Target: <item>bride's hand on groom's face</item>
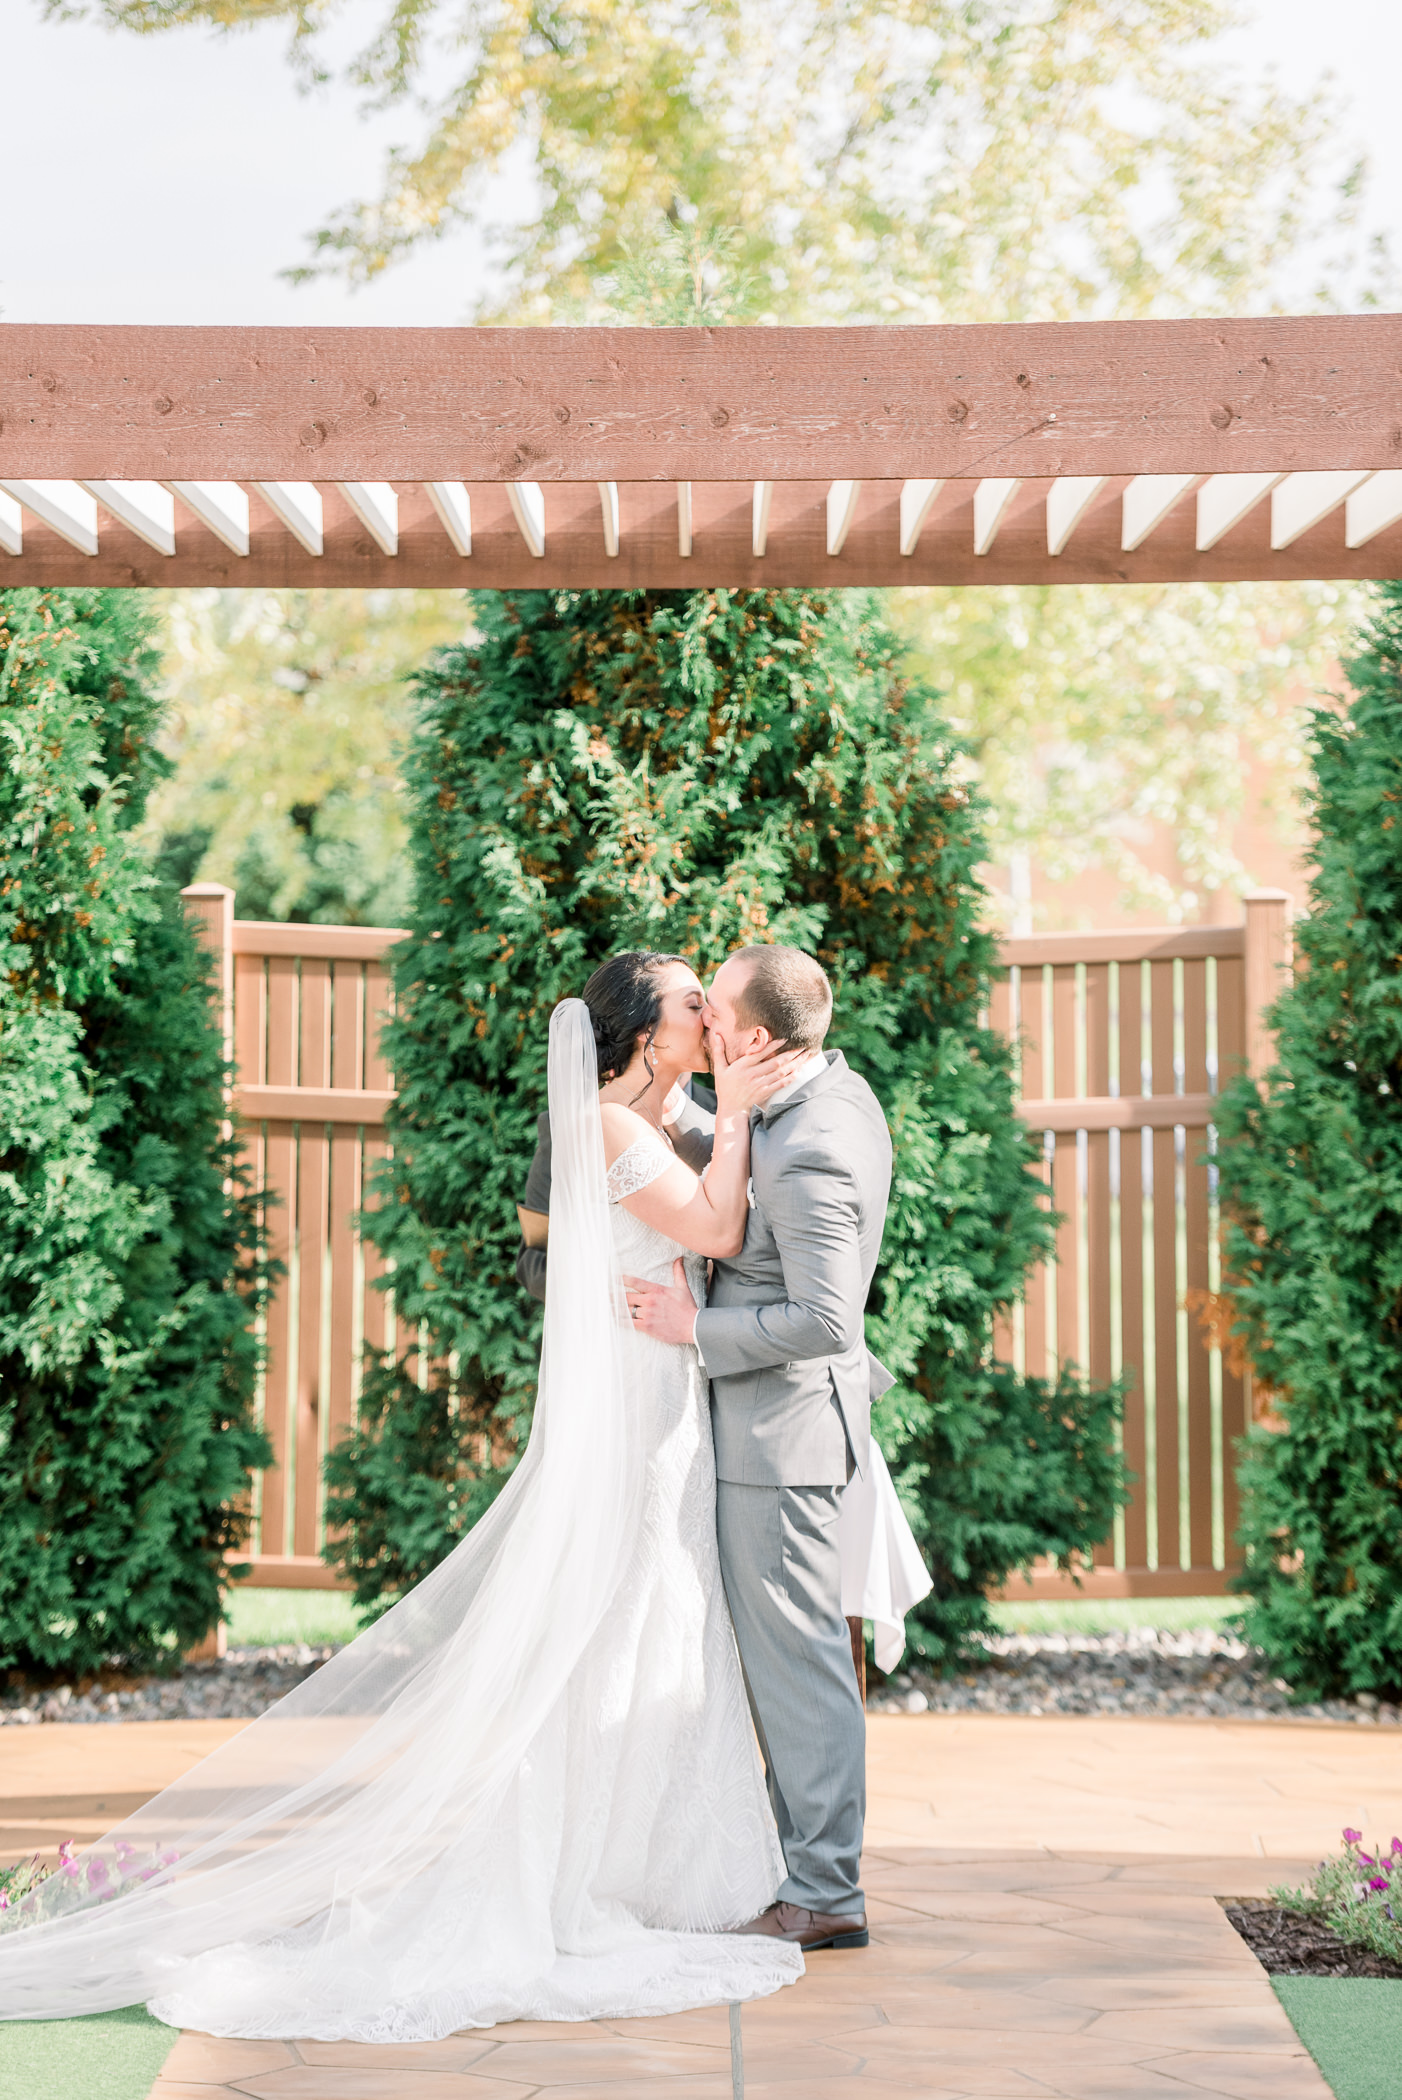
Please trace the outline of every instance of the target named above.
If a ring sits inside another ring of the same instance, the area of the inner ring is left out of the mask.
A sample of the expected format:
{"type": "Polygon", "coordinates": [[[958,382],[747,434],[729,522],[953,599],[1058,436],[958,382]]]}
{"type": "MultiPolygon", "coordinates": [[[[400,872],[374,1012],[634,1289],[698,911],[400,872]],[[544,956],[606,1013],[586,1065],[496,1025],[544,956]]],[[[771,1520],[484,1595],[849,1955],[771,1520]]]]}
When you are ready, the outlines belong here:
{"type": "Polygon", "coordinates": [[[735,1056],[729,1055],[723,1038],[713,1030],[709,1038],[712,1055],[712,1069],[719,1111],[745,1111],[761,1106],[775,1093],[790,1083],[810,1053],[802,1049],[790,1050],[781,1042],[766,1040],[735,1056]]]}
{"type": "Polygon", "coordinates": [[[635,1332],[647,1334],[660,1341],[675,1344],[688,1344],[694,1341],[697,1306],[687,1282],[683,1262],[678,1258],[673,1265],[674,1284],[667,1286],[628,1276],[623,1278],[629,1321],[635,1332]]]}

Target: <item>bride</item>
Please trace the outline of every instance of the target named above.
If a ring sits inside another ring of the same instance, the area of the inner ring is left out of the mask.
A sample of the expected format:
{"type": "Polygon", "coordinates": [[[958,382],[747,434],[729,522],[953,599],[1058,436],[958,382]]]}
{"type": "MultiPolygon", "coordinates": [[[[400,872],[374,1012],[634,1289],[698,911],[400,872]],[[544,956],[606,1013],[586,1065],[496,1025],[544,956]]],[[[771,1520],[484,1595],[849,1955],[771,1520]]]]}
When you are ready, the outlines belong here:
{"type": "Polygon", "coordinates": [[[0,2017],[43,2019],[146,2002],[163,2021],[220,2035],[404,2043],[507,2020],[643,2016],[769,1994],[803,1972],[796,1946],[733,1929],[771,1904],[784,1873],[719,1577],[707,1388],[694,1351],[629,1331],[621,1273],[669,1282],[679,1256],[696,1299],[704,1299],[706,1257],[735,1253],[745,1230],[750,1111],[790,1081],[797,1061],[772,1045],[729,1063],[717,1048],[715,1149],[703,1180],[676,1155],[666,1122],[684,1075],[705,1066],[702,986],[680,957],[617,955],[549,1023],[549,1103],[553,1149],[549,1269],[537,1405],[527,1449],[497,1501],[445,1562],[311,1678],[0,1917],[0,2017]]]}

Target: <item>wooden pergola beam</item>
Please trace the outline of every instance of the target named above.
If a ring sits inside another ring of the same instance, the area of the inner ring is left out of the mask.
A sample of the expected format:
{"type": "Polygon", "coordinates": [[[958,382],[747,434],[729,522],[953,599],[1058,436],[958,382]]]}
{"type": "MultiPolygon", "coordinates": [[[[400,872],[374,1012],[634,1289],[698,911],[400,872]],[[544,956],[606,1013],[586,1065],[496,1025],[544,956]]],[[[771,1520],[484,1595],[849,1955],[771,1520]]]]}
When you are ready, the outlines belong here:
{"type": "Polygon", "coordinates": [[[1378,578],[1402,574],[1402,315],[957,328],[364,330],[0,327],[0,584],[610,587],[1081,583],[1378,578]]]}
{"type": "Polygon", "coordinates": [[[772,489],[764,555],[753,549],[753,483],[697,483],[690,485],[691,555],[680,553],[677,490],[663,483],[618,483],[618,553],[608,554],[595,485],[555,484],[544,487],[545,555],[533,556],[500,483],[471,487],[471,558],[460,554],[422,484],[398,483],[398,539],[393,557],[374,541],[336,487],[324,486],[322,554],[311,556],[255,491],[250,492],[248,553],[240,557],[177,502],[176,554],[164,557],[99,506],[98,551],[88,556],[32,515],[25,515],[20,555],[0,554],[0,585],[217,586],[381,588],[657,588],[1089,583],[1385,578],[1402,575],[1402,519],[1357,548],[1347,547],[1347,508],[1342,504],[1285,549],[1272,549],[1268,500],[1205,551],[1196,550],[1196,497],[1187,492],[1133,552],[1122,550],[1123,478],[1111,478],[1057,556],[1048,553],[1047,480],[1025,483],[1010,502],[987,554],[974,553],[975,482],[945,482],[909,557],[899,554],[901,482],[864,482],[841,551],[827,553],[828,482],[782,482],[772,489]]]}
{"type": "Polygon", "coordinates": [[[481,482],[808,481],[1379,470],[1402,465],[1402,315],[1325,316],[1014,325],[678,329],[206,328],[0,325],[0,479],[481,482]]]}

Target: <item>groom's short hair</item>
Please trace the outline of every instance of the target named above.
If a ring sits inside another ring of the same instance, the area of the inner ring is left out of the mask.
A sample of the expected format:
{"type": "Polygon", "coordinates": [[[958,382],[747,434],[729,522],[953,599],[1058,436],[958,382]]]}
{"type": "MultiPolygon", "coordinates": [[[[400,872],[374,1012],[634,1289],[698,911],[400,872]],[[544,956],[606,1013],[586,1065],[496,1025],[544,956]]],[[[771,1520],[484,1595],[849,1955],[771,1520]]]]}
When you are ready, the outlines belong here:
{"type": "Polygon", "coordinates": [[[815,959],[796,947],[774,944],[755,946],[739,951],[737,958],[747,965],[745,976],[734,1002],[737,1021],[744,1027],[764,1027],[774,1039],[784,1041],[789,1047],[818,1051],[822,1046],[832,1017],[833,997],[828,977],[815,959]]]}

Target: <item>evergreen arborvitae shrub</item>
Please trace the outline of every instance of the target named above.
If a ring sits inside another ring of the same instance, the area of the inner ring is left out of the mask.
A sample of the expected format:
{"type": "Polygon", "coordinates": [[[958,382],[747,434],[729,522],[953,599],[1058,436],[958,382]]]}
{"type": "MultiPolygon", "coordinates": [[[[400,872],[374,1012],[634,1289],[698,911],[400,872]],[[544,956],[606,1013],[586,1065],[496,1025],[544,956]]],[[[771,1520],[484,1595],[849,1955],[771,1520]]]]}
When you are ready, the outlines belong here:
{"type": "Polygon", "coordinates": [[[1224,1097],[1222,1179],[1231,1218],[1228,1253],[1238,1325],[1271,1413],[1244,1441],[1242,1526],[1248,1634],[1301,1696],[1402,1691],[1402,584],[1391,583],[1346,670],[1354,692],[1345,710],[1324,707],[1313,714],[1311,815],[1317,840],[1308,914],[1295,932],[1295,980],[1273,1006],[1277,1061],[1261,1087],[1239,1078],[1224,1097]]]}
{"type": "Polygon", "coordinates": [[[480,600],[481,642],[446,650],[419,676],[422,716],[407,762],[417,894],[410,937],[395,949],[393,1164],[369,1230],[393,1264],[396,1307],[446,1368],[422,1388],[403,1366],[381,1360],[369,1377],[358,1434],[331,1459],[332,1513],[346,1528],[335,1553],[372,1607],[434,1565],[484,1506],[501,1477],[502,1442],[531,1405],[539,1316],[513,1276],[519,1198],[545,1097],[548,1016],[610,952],[632,945],[684,952],[706,974],[737,944],[776,939],[811,948],[834,978],[838,1015],[832,1038],[881,1095],[895,1139],[895,1173],[885,1251],[868,1310],[871,1344],[899,1378],[878,1420],[937,1579],[917,1640],[939,1658],[986,1620],[983,1588],[1037,1555],[1087,1549],[1109,1530],[1119,1491],[1114,1395],[1066,1376],[1052,1386],[990,1365],[991,1327],[1051,1232],[1031,1170],[1038,1152],[1014,1112],[1008,1046],[978,1024],[995,950],[980,924],[982,827],[931,693],[905,680],[897,644],[867,593],[522,593],[480,600]]]}
{"type": "Polygon", "coordinates": [[[268,1456],[251,1414],[258,1357],[252,1327],[263,1279],[248,1200],[238,1191],[231,1144],[221,1135],[225,1065],[205,958],[170,887],[155,882],[132,834],[158,772],[152,618],[135,592],[0,591],[0,1669],[77,1675],[111,1662],[142,1666],[168,1660],[218,1623],[226,1549],[242,1542],[248,1469],[268,1456]]]}

